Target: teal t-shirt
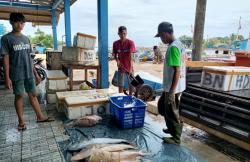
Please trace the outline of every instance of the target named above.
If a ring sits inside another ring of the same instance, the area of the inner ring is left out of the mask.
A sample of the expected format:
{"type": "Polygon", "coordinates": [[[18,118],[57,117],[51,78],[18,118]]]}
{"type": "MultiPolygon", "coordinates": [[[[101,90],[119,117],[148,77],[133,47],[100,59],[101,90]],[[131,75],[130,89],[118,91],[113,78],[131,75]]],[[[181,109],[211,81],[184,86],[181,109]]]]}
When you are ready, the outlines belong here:
{"type": "Polygon", "coordinates": [[[13,81],[15,81],[27,79],[34,78],[32,67],[32,62],[31,55],[32,51],[29,39],[25,36],[23,35],[17,36],[10,32],[2,37],[1,42],[2,48],[1,46],[1,51],[2,55],[9,55],[10,79],[13,81]]]}

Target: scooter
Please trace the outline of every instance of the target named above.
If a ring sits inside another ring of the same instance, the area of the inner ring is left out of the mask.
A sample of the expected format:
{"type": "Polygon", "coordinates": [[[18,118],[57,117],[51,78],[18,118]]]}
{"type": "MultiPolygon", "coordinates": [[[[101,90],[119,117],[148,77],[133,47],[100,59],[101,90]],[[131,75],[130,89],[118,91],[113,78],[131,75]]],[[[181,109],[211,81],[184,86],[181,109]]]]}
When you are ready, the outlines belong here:
{"type": "Polygon", "coordinates": [[[45,80],[46,76],[46,71],[45,67],[41,64],[43,60],[44,59],[39,58],[35,58],[36,55],[35,54],[31,54],[32,60],[33,58],[33,63],[36,70],[41,79],[41,81],[45,80]]]}

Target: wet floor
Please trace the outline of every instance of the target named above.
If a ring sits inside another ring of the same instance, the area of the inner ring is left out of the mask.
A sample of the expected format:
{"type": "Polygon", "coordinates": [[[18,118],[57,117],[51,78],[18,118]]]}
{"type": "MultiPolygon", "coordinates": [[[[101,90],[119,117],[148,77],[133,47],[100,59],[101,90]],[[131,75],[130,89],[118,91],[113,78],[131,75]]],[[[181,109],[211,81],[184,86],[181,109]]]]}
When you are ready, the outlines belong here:
{"type": "MultiPolygon", "coordinates": [[[[44,114],[55,117],[56,121],[49,123],[36,123],[36,119],[35,114],[26,98],[25,101],[25,110],[24,114],[27,126],[27,130],[23,132],[18,132],[17,127],[18,123],[14,106],[14,97],[10,91],[6,91],[3,87],[0,86],[0,158],[0,162],[6,162],[11,161],[16,162],[20,161],[25,162],[32,161],[59,161],[57,162],[65,161],[65,157],[63,153],[65,149],[64,145],[69,139],[69,135],[74,139],[74,134],[67,134],[63,126],[64,115],[57,112],[54,105],[47,105],[43,95],[40,95],[42,110],[44,114]]],[[[164,122],[161,117],[148,114],[147,121],[154,122],[155,124],[154,134],[151,133],[146,139],[149,143],[153,141],[157,142],[157,148],[152,150],[160,150],[160,154],[156,155],[153,161],[160,161],[161,158],[165,157],[165,161],[204,161],[219,162],[223,161],[227,162],[234,161],[250,161],[250,153],[238,147],[206,133],[205,132],[187,125],[185,124],[181,147],[173,146],[170,145],[162,147],[160,136],[164,136],[161,131],[164,126],[164,122]]],[[[140,142],[142,147],[145,148],[145,143],[140,142]]],[[[147,144],[148,150],[153,144],[147,144]]],[[[89,136],[95,134],[90,130],[89,136]]],[[[40,88],[40,93],[44,92],[43,88],[40,88]]],[[[145,129],[151,126],[147,123],[145,129]]],[[[139,141],[144,139],[142,138],[138,138],[139,141]]],[[[137,130],[129,130],[133,132],[137,130]]],[[[143,130],[146,131],[148,134],[148,130],[143,130]]],[[[150,159],[152,158],[148,157],[146,158],[150,159]]]]}

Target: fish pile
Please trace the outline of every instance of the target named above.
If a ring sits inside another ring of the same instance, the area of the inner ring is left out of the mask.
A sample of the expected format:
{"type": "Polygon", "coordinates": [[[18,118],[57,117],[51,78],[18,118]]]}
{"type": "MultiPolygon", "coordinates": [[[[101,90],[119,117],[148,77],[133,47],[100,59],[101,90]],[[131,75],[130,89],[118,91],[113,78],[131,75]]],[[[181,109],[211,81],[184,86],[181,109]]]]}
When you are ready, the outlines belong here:
{"type": "Polygon", "coordinates": [[[131,144],[127,141],[122,139],[100,138],[95,138],[90,140],[77,143],[68,147],[68,151],[74,152],[73,157],[72,155],[71,160],[72,162],[76,162],[82,160],[86,160],[90,162],[101,162],[99,161],[106,162],[135,162],[140,160],[146,153],[141,152],[143,151],[138,151],[136,147],[131,144]],[[75,152],[73,151],[78,151],[76,150],[80,150],[80,152],[75,152]]]}
{"type": "Polygon", "coordinates": [[[97,115],[88,115],[83,117],[82,117],[71,122],[66,124],[65,125],[66,128],[71,127],[76,127],[74,126],[83,127],[90,127],[96,125],[101,119],[102,121],[102,117],[101,117],[97,115]]]}

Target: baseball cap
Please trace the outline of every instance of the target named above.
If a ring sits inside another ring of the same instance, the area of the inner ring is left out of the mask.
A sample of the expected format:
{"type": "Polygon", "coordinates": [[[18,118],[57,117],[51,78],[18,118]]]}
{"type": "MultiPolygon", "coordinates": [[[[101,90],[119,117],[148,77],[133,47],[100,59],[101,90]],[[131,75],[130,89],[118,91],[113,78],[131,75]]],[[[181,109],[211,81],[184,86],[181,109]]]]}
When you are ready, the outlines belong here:
{"type": "Polygon", "coordinates": [[[156,37],[160,37],[160,33],[165,32],[169,33],[173,33],[173,27],[171,23],[167,22],[161,22],[158,26],[158,33],[154,36],[156,37]]]}

